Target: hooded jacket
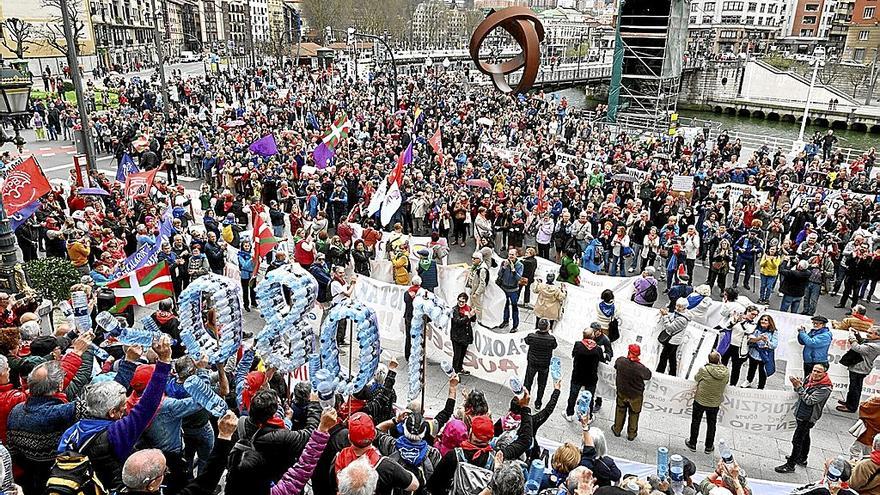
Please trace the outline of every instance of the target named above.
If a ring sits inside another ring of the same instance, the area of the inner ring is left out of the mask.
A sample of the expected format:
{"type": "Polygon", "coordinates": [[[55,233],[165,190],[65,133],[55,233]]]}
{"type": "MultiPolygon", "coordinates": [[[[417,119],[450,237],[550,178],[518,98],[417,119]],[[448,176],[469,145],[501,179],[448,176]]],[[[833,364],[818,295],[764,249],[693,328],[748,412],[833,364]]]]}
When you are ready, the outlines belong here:
{"type": "Polygon", "coordinates": [[[535,284],[534,291],[537,296],[534,309],[535,316],[538,318],[543,318],[554,321],[559,320],[561,316],[563,304],[566,298],[566,291],[559,285],[541,283],[535,284]]]}
{"type": "Polygon", "coordinates": [[[713,364],[709,363],[700,369],[697,373],[694,379],[697,385],[695,397],[695,401],[704,407],[719,407],[723,401],[724,393],[729,381],[730,372],[728,368],[722,364],[713,364]]]}

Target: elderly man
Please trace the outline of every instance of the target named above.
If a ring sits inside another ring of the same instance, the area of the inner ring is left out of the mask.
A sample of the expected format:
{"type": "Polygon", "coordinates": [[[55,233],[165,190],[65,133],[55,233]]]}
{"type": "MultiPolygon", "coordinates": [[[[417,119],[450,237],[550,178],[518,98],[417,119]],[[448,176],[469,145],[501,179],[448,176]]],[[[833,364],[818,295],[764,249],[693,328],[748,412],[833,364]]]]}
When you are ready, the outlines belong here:
{"type": "Polygon", "coordinates": [[[662,348],[658,361],[658,365],[656,371],[659,373],[666,373],[668,364],[668,373],[674,377],[677,373],[677,356],[678,348],[683,342],[690,319],[687,313],[688,300],[684,298],[679,298],[674,301],[675,308],[674,312],[670,312],[665,308],[660,308],[660,319],[659,323],[661,331],[657,338],[661,344],[662,348]]]}
{"type": "MultiPolygon", "coordinates": [[[[126,387],[132,378],[129,374],[125,384],[118,381],[106,381],[90,386],[85,394],[85,417],[66,430],[58,444],[60,451],[75,450],[89,456],[96,475],[105,487],[110,490],[122,489],[122,465],[154,417],[161,403],[171,369],[171,352],[170,337],[162,336],[152,347],[158,357],[158,361],[148,383],[136,405],[126,415],[126,387]]],[[[137,345],[127,349],[126,361],[137,361],[137,345]]]]}
{"type": "Polygon", "coordinates": [[[603,350],[596,340],[596,330],[591,327],[583,331],[583,339],[575,343],[572,351],[573,365],[570,384],[570,392],[566,408],[563,417],[570,422],[575,419],[574,409],[582,388],[587,388],[594,396],[598,380],[598,367],[604,356],[603,350]]]}
{"type": "Polygon", "coordinates": [[[489,272],[488,268],[483,261],[482,255],[479,251],[475,251],[472,256],[472,265],[467,277],[466,286],[469,291],[469,298],[471,307],[477,315],[477,321],[479,324],[482,313],[482,300],[489,281],[489,272]]]}
{"type": "Polygon", "coordinates": [[[708,355],[708,363],[698,371],[694,379],[696,383],[696,389],[692,411],[690,438],[684,443],[692,451],[696,451],[696,447],[703,415],[706,414],[707,429],[705,447],[705,453],[709,454],[714,451],[714,440],[718,413],[728,384],[730,373],[726,366],[721,363],[721,356],[718,352],[714,351],[708,355]]]}
{"type": "MultiPolygon", "coordinates": [[[[232,436],[236,429],[238,419],[230,410],[218,423],[219,432],[215,441],[214,447],[205,467],[196,478],[184,487],[174,493],[180,495],[200,495],[214,492],[225,470],[228,456],[233,446],[232,436]]],[[[157,494],[164,483],[167,470],[166,460],[161,450],[155,449],[148,449],[136,452],[127,459],[122,470],[122,480],[125,487],[125,493],[132,494],[157,494]]]]}
{"type": "Polygon", "coordinates": [[[828,376],[826,366],[821,364],[815,364],[805,384],[801,378],[793,376],[788,377],[798,397],[794,412],[797,425],[792,438],[792,450],[791,455],[786,457],[786,462],[775,468],[776,473],[793,473],[796,465],[806,467],[810,446],[810,430],[822,416],[823,409],[833,389],[833,384],[828,376]]]}
{"type": "Polygon", "coordinates": [[[620,437],[628,413],[627,439],[632,441],[636,438],[638,431],[639,418],[642,408],[646,383],[652,376],[651,371],[640,362],[641,349],[638,344],[633,343],[628,346],[628,355],[617,359],[614,366],[617,372],[616,377],[616,383],[617,393],[615,418],[612,432],[615,436],[620,437]]]}
{"type": "Polygon", "coordinates": [[[26,494],[44,492],[49,470],[54,462],[59,439],[64,431],[76,421],[77,407],[73,400],[91,376],[93,359],[88,348],[91,341],[91,334],[85,334],[75,340],[72,351],[61,361],[49,361],[38,365],[30,373],[27,378],[29,396],[26,402],[17,405],[10,411],[7,422],[7,445],[15,465],[24,472],[19,482],[26,494]]]}
{"type": "Polygon", "coordinates": [[[870,457],[859,461],[854,466],[848,483],[850,488],[857,491],[857,493],[867,494],[880,492],[880,434],[873,436],[872,447],[872,452],[870,457]]]}
{"type": "Polygon", "coordinates": [[[354,495],[371,494],[376,493],[379,480],[379,474],[375,467],[370,464],[366,459],[358,459],[350,464],[337,474],[338,484],[338,495],[354,495]]]}

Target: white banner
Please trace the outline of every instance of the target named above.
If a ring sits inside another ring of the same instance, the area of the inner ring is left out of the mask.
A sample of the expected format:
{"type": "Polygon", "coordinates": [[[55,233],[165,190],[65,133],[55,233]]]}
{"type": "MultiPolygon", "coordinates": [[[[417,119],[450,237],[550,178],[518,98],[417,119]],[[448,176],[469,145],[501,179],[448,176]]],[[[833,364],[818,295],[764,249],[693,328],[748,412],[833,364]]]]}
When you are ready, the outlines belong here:
{"type": "Polygon", "coordinates": [[[730,192],[729,199],[732,205],[738,202],[744,191],[747,190],[751,191],[752,196],[754,196],[758,199],[759,204],[763,204],[769,198],[769,193],[765,191],[757,191],[756,187],[745,184],[730,183],[712,184],[711,190],[717,193],[718,197],[722,197],[728,187],[730,188],[730,192]]]}
{"type": "MultiPolygon", "coordinates": [[[[746,431],[756,433],[794,430],[796,423],[793,416],[793,409],[798,396],[792,391],[766,391],[728,387],[718,415],[718,425],[728,427],[738,431],[746,431]]],[[[673,419],[680,423],[690,421],[695,390],[695,382],[686,379],[654,373],[645,391],[642,414],[650,411],[651,421],[663,421],[667,419],[673,419]]],[[[615,377],[616,373],[612,366],[604,365],[600,365],[597,394],[608,399],[616,397],[615,377]]],[[[612,414],[613,408],[607,408],[606,415],[612,414]]]]}

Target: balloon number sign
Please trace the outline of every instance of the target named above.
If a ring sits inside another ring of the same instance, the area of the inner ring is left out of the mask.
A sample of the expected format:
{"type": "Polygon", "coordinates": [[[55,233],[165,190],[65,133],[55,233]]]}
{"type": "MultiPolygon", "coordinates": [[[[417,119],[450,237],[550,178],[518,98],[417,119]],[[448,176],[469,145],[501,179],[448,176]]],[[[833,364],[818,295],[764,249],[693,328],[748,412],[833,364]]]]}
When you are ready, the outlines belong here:
{"type": "Polygon", "coordinates": [[[255,348],[266,364],[284,372],[292,372],[306,363],[306,355],[311,352],[311,346],[313,331],[306,317],[316,319],[315,315],[310,312],[316,303],[318,292],[318,285],[313,276],[304,270],[288,266],[271,271],[256,287],[256,300],[261,314],[266,322],[264,328],[257,337],[255,348]],[[285,297],[285,289],[288,293],[290,304],[285,297]]]}
{"type": "Polygon", "coordinates": [[[421,392],[424,373],[424,353],[425,317],[429,318],[435,327],[442,328],[446,327],[451,317],[451,311],[447,303],[427,290],[420,289],[413,301],[413,314],[411,322],[411,358],[409,362],[409,390],[408,394],[409,400],[415,399],[421,392]]]}
{"type": "MultiPolygon", "coordinates": [[[[310,356],[310,369],[314,383],[318,378],[316,372],[320,369],[326,370],[323,376],[332,378],[336,391],[344,395],[350,395],[363,389],[378,369],[381,352],[378,322],[374,311],[361,303],[349,299],[330,308],[323,324],[320,337],[320,353],[310,356]],[[343,374],[339,360],[339,352],[336,339],[338,324],[345,319],[349,319],[356,327],[355,338],[357,339],[359,352],[358,371],[353,380],[343,374]]],[[[324,389],[327,384],[313,383],[316,389],[324,389]]]]}
{"type": "Polygon", "coordinates": [[[226,277],[211,273],[199,277],[181,292],[179,299],[181,331],[181,340],[190,356],[197,361],[205,355],[212,364],[224,362],[236,352],[241,343],[242,332],[241,289],[239,282],[226,277]],[[214,311],[215,329],[208,329],[202,316],[206,301],[211,301],[207,307],[214,311]]]}

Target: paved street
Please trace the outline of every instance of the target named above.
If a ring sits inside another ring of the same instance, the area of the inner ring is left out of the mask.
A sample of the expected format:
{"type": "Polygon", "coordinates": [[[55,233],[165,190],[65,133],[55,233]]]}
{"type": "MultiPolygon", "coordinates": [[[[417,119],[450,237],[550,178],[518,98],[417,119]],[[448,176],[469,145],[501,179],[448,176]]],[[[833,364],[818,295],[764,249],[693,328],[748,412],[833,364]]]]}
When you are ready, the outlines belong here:
{"type": "MultiPolygon", "coordinates": [[[[852,439],[846,431],[856,419],[855,415],[846,415],[833,411],[833,405],[839,397],[835,394],[830,403],[825,415],[813,430],[812,438],[813,446],[808,469],[799,468],[793,475],[779,475],[773,471],[773,467],[781,464],[790,450],[790,432],[756,434],[719,428],[717,439],[727,439],[731,444],[737,459],[746,470],[749,477],[798,483],[803,483],[820,479],[823,459],[848,451],[852,439]]],[[[609,432],[613,414],[614,398],[605,398],[605,404],[597,419],[597,424],[606,431],[610,454],[633,461],[653,463],[657,446],[668,446],[672,453],[682,453],[695,461],[699,470],[710,470],[713,465],[712,457],[701,453],[693,454],[683,446],[689,426],[687,421],[673,423],[656,421],[648,410],[642,414],[639,435],[635,442],[613,437],[609,432]]],[[[35,155],[49,178],[67,178],[75,149],[70,142],[35,142],[32,131],[25,131],[26,149],[35,155]]],[[[564,378],[560,402],[551,418],[540,431],[540,436],[557,442],[566,441],[579,442],[579,426],[565,422],[561,415],[568,392],[568,381],[564,378]]],[[[463,387],[483,389],[496,415],[500,414],[510,399],[510,393],[506,386],[494,384],[472,377],[463,377],[463,387]]],[[[429,365],[426,402],[429,409],[442,407],[446,396],[445,376],[437,365],[429,365]]],[[[829,296],[821,296],[818,313],[831,318],[841,318],[845,312],[833,308],[835,301],[829,296]]],[[[468,262],[473,248],[455,247],[450,256],[450,263],[468,262]]],[[[256,334],[263,322],[256,311],[244,315],[246,329],[256,334]]],[[[98,160],[99,169],[109,174],[115,174],[115,166],[110,156],[100,156],[98,160]]],[[[405,400],[406,372],[404,362],[396,388],[401,404],[405,400]]],[[[570,367],[570,349],[563,345],[556,352],[562,358],[566,378],[570,367]]],[[[779,372],[768,381],[768,389],[781,388],[786,381],[783,373],[779,372]]],[[[402,355],[402,349],[391,344],[385,346],[383,360],[402,355]]],[[[529,310],[522,310],[524,328],[534,325],[534,318],[529,310]]],[[[698,283],[705,281],[706,270],[698,265],[695,276],[698,283]]],[[[189,190],[198,189],[200,181],[189,179],[182,181],[189,190]]],[[[869,304],[869,316],[877,319],[876,303],[869,304]]],[[[665,305],[667,301],[662,293],[655,306],[665,305]]],[[[779,296],[771,298],[771,307],[778,308],[779,296]]],[[[753,292],[747,294],[752,299],[758,299],[753,292]]],[[[713,296],[718,298],[717,289],[713,296]]]]}

